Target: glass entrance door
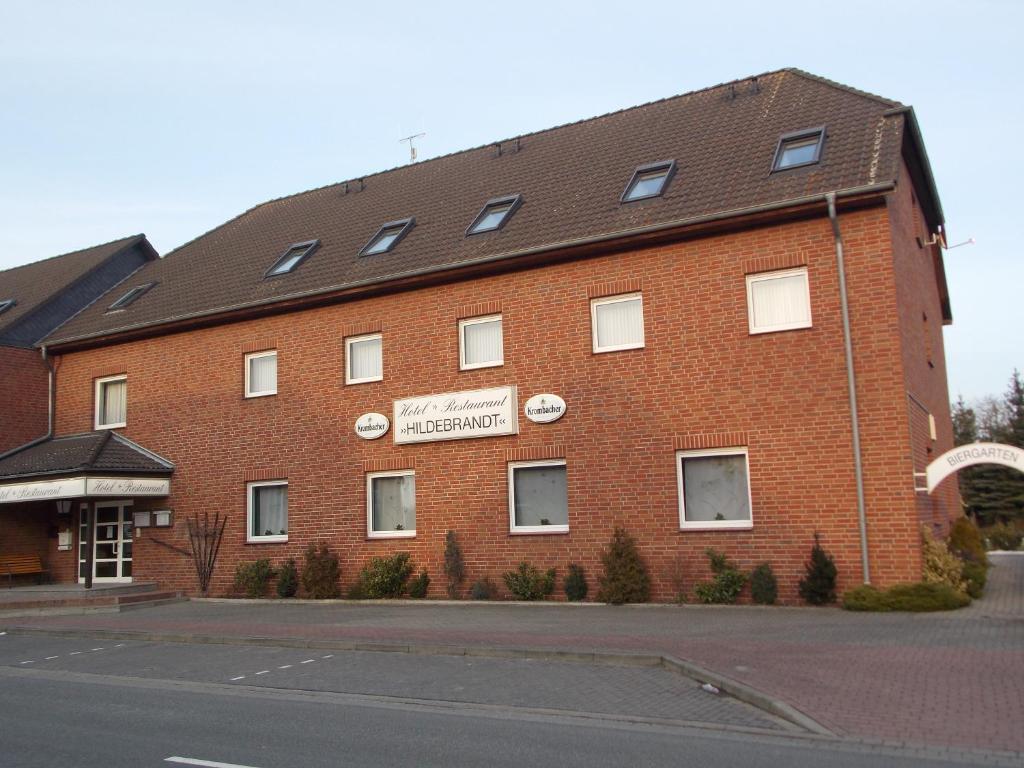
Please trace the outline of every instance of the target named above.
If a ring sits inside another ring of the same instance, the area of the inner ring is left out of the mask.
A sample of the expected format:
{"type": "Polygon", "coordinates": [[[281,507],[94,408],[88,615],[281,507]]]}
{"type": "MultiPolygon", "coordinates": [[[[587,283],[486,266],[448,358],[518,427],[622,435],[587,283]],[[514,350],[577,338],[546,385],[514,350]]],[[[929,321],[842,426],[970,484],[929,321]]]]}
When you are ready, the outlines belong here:
{"type": "MultiPolygon", "coordinates": [[[[93,562],[93,582],[130,582],[132,577],[132,502],[96,502],[94,511],[93,562]]],[[[84,581],[87,567],[85,557],[88,538],[84,519],[80,524],[80,581],[84,581]]]]}

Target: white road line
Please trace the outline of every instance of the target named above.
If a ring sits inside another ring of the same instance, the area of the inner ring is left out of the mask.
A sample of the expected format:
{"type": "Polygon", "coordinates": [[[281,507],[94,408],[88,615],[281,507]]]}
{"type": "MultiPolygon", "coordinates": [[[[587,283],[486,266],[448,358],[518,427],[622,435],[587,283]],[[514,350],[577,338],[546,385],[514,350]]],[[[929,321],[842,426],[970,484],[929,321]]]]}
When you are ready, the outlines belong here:
{"type": "Polygon", "coordinates": [[[116,648],[124,647],[124,645],[123,643],[113,646],[116,648]]]}
{"type": "Polygon", "coordinates": [[[222,762],[212,761],[176,756],[165,758],[164,762],[168,762],[196,766],[200,766],[206,768],[256,768],[252,766],[246,766],[222,762]]]}
{"type": "Polygon", "coordinates": [[[316,660],[314,659],[308,659],[301,662],[299,663],[304,664],[312,663],[316,660]]]}
{"type": "Polygon", "coordinates": [[[54,656],[45,657],[45,660],[50,660],[55,659],[60,657],[58,655],[54,655],[54,656]]]}
{"type": "Polygon", "coordinates": [[[23,665],[26,664],[30,664],[35,663],[34,660],[28,660],[24,661],[18,662],[23,665]]]}
{"type": "Polygon", "coordinates": [[[101,651],[105,649],[102,647],[98,647],[96,648],[92,648],[91,651],[101,651]]]}
{"type": "Polygon", "coordinates": [[[231,681],[236,681],[240,680],[245,679],[245,675],[244,675],[236,677],[232,678],[231,677],[231,681]]]}
{"type": "Polygon", "coordinates": [[[264,671],[259,671],[254,674],[256,675],[263,675],[269,673],[269,670],[262,670],[264,671]]]}
{"type": "Polygon", "coordinates": [[[324,656],[320,657],[323,659],[328,659],[333,658],[333,654],[329,654],[324,656]]]}
{"type": "Polygon", "coordinates": [[[283,665],[278,667],[278,669],[287,669],[292,667],[294,665],[289,664],[287,665],[283,665]]]}
{"type": "Polygon", "coordinates": [[[0,636],[6,636],[7,634],[7,632],[5,631],[0,631],[0,636]]]}
{"type": "Polygon", "coordinates": [[[83,652],[79,651],[73,651],[75,652],[70,652],[69,655],[79,655],[83,652]]]}

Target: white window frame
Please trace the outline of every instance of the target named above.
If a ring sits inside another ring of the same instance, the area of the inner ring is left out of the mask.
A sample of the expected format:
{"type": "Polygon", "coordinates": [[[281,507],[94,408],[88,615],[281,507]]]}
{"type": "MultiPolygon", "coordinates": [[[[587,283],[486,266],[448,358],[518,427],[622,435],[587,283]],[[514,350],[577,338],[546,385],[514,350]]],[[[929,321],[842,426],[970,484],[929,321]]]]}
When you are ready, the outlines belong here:
{"type": "Polygon", "coordinates": [[[504,336],[503,317],[501,313],[491,315],[469,318],[460,320],[458,324],[459,344],[460,370],[469,370],[492,367],[500,367],[504,365],[504,336]],[[501,356],[498,360],[479,363],[467,363],[465,357],[465,340],[464,329],[468,326],[496,321],[501,324],[501,356]]]}
{"type": "MultiPolygon", "coordinates": [[[[510,534],[563,534],[569,532],[569,524],[527,526],[516,526],[515,511],[514,482],[514,470],[521,468],[544,466],[558,466],[567,467],[566,459],[552,459],[550,460],[540,460],[509,462],[507,469],[508,503],[510,526],[510,534]]],[[[567,521],[569,512],[568,505],[568,473],[566,469],[566,476],[567,492],[566,496],[567,510],[567,521]]]]}
{"type": "Polygon", "coordinates": [[[393,470],[389,471],[371,472],[366,474],[366,496],[367,538],[374,539],[414,538],[416,534],[416,528],[409,530],[374,531],[373,526],[373,480],[377,478],[411,476],[415,478],[415,470],[393,470]]]}
{"type": "MultiPolygon", "coordinates": [[[[120,374],[96,379],[94,387],[95,391],[94,396],[94,417],[95,429],[110,429],[126,427],[126,420],[121,422],[105,424],[101,423],[102,405],[102,394],[105,384],[120,381],[127,382],[127,374],[120,374]]],[[[127,383],[125,386],[125,414],[127,414],[127,383]]]]}
{"type": "Polygon", "coordinates": [[[748,447],[738,447],[696,450],[681,450],[675,452],[680,530],[714,530],[718,529],[749,530],[753,528],[753,511],[748,447]],[[738,456],[742,455],[744,459],[747,483],[748,508],[750,512],[750,520],[729,520],[687,521],[685,517],[685,495],[683,465],[684,459],[714,456],[738,456]]]}
{"type": "Polygon", "coordinates": [[[345,370],[345,381],[346,385],[358,384],[382,381],[383,377],[384,364],[383,357],[383,337],[382,333],[374,333],[357,336],[345,337],[345,358],[344,362],[345,370]],[[376,377],[370,377],[354,379],[350,378],[351,348],[352,344],[373,339],[380,340],[381,366],[381,374],[376,377]]]}
{"type": "Polygon", "coordinates": [[[275,374],[275,386],[273,390],[262,391],[256,392],[251,389],[251,361],[254,359],[273,356],[277,359],[277,349],[244,354],[245,398],[254,398],[275,395],[278,393],[276,382],[277,377],[275,374]]]}
{"type": "Polygon", "coordinates": [[[748,325],[750,335],[813,327],[811,308],[808,270],[806,266],[797,268],[751,274],[746,275],[746,286],[748,313],[748,325]],[[806,322],[787,323],[773,326],[755,327],[754,320],[753,285],[759,282],[763,282],[797,275],[803,275],[808,314],[808,318],[806,322]]]}
{"type": "Polygon", "coordinates": [[[261,487],[288,486],[288,480],[273,480],[269,481],[248,482],[247,484],[246,542],[252,544],[288,542],[288,534],[253,535],[252,528],[253,503],[255,495],[254,489],[261,487]]]}
{"type": "Polygon", "coordinates": [[[636,291],[635,293],[623,294],[592,299],[591,304],[592,348],[593,353],[600,353],[645,348],[645,322],[642,293],[636,291]],[[641,312],[641,332],[639,342],[634,343],[601,347],[598,341],[598,326],[597,317],[598,307],[604,305],[623,302],[639,299],[641,312]]]}

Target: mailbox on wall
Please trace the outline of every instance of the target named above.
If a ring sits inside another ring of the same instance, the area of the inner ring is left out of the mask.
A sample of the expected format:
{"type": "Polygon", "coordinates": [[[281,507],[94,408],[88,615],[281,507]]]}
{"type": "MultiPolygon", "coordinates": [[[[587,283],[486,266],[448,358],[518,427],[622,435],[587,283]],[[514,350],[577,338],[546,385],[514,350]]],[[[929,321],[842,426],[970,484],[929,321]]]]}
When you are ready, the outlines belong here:
{"type": "Polygon", "coordinates": [[[150,527],[151,524],[149,511],[135,511],[133,514],[133,522],[136,529],[147,527],[150,527]]]}
{"type": "Polygon", "coordinates": [[[173,515],[171,510],[159,510],[153,512],[153,525],[156,527],[170,527],[172,524],[172,519],[173,515]]]}

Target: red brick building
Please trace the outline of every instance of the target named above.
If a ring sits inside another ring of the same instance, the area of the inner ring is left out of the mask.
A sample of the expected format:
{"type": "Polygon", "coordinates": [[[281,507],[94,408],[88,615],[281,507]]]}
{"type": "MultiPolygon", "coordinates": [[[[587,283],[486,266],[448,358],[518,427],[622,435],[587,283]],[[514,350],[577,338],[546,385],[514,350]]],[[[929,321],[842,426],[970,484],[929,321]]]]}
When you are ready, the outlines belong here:
{"type": "MultiPolygon", "coordinates": [[[[117,431],[123,463],[70,467],[46,452],[0,460],[0,490],[27,487],[26,469],[46,466],[57,486],[78,471],[86,483],[106,478],[123,483],[121,497],[91,486],[73,502],[86,536],[79,552],[54,553],[54,571],[69,579],[103,548],[104,578],[125,578],[123,551],[131,550],[130,576],[195,591],[185,520],[208,511],[229,516],[212,592],[228,593],[238,561],[298,557],[310,542],[324,541],[341,555],[344,587],[370,557],[404,550],[433,577],[431,594],[442,595],[444,535],[456,531],[467,559],[468,580],[499,575],[524,559],[544,568],[583,564],[594,589],[602,551],[617,525],[634,534],[651,571],[655,598],[672,599],[681,574],[686,591],[707,575],[706,548],[722,550],[744,567],[770,561],[791,601],[816,530],[837,561],[842,589],[869,578],[879,584],[920,579],[920,525],[942,529],[960,510],[953,483],[928,496],[915,491],[916,473],[952,443],[941,330],[951,319],[940,248],[943,215],[912,109],[796,70],[782,70],[272,201],[256,207],[138,271],[134,299],[110,310],[119,288],[80,313],[44,342],[58,363],[56,436],[117,431]],[[133,495],[131,477],[143,477],[149,490],[133,495]]],[[[42,519],[51,514],[49,500],[7,505],[42,519]]]]}

